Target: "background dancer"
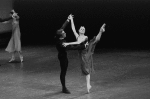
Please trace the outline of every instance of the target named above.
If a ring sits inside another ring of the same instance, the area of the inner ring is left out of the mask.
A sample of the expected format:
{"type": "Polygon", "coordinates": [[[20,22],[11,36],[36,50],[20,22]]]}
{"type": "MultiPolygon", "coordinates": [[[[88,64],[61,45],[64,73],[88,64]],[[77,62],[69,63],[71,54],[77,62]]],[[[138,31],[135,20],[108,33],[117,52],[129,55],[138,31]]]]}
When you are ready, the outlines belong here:
{"type": "MultiPolygon", "coordinates": [[[[21,36],[19,24],[19,17],[17,13],[13,10],[12,10],[10,15],[11,15],[13,20],[12,21],[12,35],[7,47],[5,50],[6,51],[10,53],[12,53],[12,54],[11,58],[9,62],[13,62],[15,59],[15,53],[18,53],[20,58],[20,61],[23,62],[23,56],[21,54],[21,42],[20,38],[21,36]]],[[[6,23],[10,21],[8,21],[3,22],[6,23]]]]}

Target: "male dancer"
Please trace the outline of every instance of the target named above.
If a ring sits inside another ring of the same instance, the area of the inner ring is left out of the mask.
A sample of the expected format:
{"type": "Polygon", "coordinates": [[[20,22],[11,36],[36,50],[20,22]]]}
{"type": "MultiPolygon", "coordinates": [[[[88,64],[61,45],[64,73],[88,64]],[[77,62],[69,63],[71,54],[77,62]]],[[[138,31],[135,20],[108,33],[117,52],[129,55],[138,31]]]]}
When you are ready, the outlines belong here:
{"type": "Polygon", "coordinates": [[[66,49],[62,44],[67,41],[65,41],[66,33],[64,31],[65,28],[69,22],[69,18],[68,18],[59,30],[57,30],[55,38],[56,40],[56,48],[58,51],[58,58],[60,62],[61,71],[60,75],[60,79],[62,86],[62,92],[68,94],[70,94],[70,92],[67,88],[65,82],[65,78],[68,66],[68,61],[66,49]]]}
{"type": "Polygon", "coordinates": [[[83,43],[79,45],[75,44],[76,45],[70,45],[66,47],[63,46],[63,43],[65,43],[66,33],[64,31],[65,28],[69,22],[70,17],[68,17],[68,18],[60,29],[58,30],[57,31],[55,38],[57,42],[56,43],[56,48],[58,51],[58,58],[60,62],[61,71],[60,75],[60,79],[62,86],[62,92],[68,94],[70,94],[70,92],[67,88],[65,82],[65,78],[68,66],[68,61],[67,54],[66,50],[80,50],[85,49],[85,47],[84,43],[83,43]]]}

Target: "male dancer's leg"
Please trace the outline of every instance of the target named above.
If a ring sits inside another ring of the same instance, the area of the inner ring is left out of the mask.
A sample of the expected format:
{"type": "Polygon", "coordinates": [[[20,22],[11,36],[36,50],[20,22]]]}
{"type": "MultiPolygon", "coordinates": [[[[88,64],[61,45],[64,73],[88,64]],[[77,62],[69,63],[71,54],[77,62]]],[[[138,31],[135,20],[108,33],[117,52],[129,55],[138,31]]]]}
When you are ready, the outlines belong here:
{"type": "Polygon", "coordinates": [[[62,59],[59,59],[60,61],[61,72],[60,75],[60,79],[62,86],[62,92],[65,93],[70,94],[70,93],[66,86],[65,78],[68,66],[68,59],[66,58],[62,59]]]}

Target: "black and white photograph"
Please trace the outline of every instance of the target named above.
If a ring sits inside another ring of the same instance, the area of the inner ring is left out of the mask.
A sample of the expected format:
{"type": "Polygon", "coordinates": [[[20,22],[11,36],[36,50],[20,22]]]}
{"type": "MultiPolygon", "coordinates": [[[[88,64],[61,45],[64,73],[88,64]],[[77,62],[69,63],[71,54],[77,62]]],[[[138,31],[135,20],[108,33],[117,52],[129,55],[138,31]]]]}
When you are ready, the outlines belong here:
{"type": "Polygon", "coordinates": [[[0,99],[150,99],[150,25],[150,0],[0,0],[0,99]]]}

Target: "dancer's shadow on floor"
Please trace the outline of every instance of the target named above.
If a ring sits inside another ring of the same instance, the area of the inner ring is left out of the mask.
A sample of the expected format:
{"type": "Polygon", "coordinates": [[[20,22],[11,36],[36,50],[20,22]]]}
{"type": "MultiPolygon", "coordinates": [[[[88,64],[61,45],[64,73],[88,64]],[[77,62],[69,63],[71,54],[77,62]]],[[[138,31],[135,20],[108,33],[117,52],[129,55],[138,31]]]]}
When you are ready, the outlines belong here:
{"type": "Polygon", "coordinates": [[[62,93],[58,91],[59,92],[52,92],[40,95],[32,96],[24,97],[24,99],[46,99],[44,98],[49,99],[60,99],[55,97],[60,97],[58,96],[62,94],[62,93]]]}
{"type": "Polygon", "coordinates": [[[10,66],[14,69],[22,69],[24,66],[24,64],[18,61],[14,61],[14,62],[9,63],[9,67],[10,66]]]}
{"type": "Polygon", "coordinates": [[[18,60],[14,60],[16,61],[8,62],[6,63],[22,63],[18,60]]]}
{"type": "Polygon", "coordinates": [[[49,93],[48,93],[42,96],[42,97],[47,98],[53,97],[64,94],[65,93],[63,93],[60,91],[55,91],[57,92],[49,93]]]}
{"type": "Polygon", "coordinates": [[[0,61],[0,67],[2,68],[6,67],[5,68],[9,66],[14,66],[12,67],[17,66],[23,67],[23,62],[18,61],[20,60],[16,60],[12,62],[2,61],[0,61]]]}

